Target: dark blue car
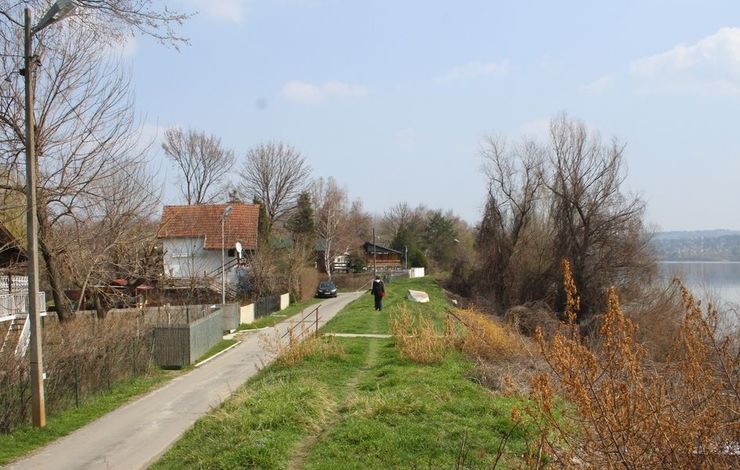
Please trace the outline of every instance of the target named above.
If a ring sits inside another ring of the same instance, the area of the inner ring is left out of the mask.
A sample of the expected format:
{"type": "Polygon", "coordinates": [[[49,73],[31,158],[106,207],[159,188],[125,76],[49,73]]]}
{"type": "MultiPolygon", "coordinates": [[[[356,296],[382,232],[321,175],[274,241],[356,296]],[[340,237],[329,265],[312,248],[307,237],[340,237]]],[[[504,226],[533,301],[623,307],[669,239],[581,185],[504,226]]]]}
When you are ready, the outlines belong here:
{"type": "Polygon", "coordinates": [[[320,298],[324,298],[337,297],[337,288],[334,283],[329,281],[325,281],[320,283],[316,291],[316,297],[320,298]]]}

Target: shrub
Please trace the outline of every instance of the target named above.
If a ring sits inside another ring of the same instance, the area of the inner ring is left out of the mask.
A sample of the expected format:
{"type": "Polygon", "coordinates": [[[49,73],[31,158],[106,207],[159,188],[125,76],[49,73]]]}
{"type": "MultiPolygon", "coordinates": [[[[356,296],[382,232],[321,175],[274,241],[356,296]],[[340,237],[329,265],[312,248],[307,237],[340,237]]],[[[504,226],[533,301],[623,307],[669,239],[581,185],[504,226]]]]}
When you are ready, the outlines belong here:
{"type": "Polygon", "coordinates": [[[737,346],[727,338],[721,339],[716,328],[718,315],[716,309],[710,305],[703,311],[688,290],[679,285],[684,314],[678,333],[665,362],[657,365],[648,359],[646,348],[636,341],[636,326],[623,312],[615,289],[610,289],[607,308],[600,321],[598,345],[591,344],[581,335],[575,322],[579,301],[568,263],[563,262],[567,298],[566,321],[555,336],[549,341],[538,335],[542,353],[551,368],[551,374],[539,374],[533,382],[531,396],[535,404],[527,411],[541,427],[540,450],[546,450],[559,465],[598,468],[738,468],[737,446],[740,441],[740,357],[737,346]],[[557,413],[554,404],[556,393],[567,399],[573,405],[560,407],[557,413]]]}
{"type": "Polygon", "coordinates": [[[526,349],[523,342],[517,334],[495,321],[493,317],[485,315],[473,309],[463,309],[455,311],[454,316],[459,319],[465,328],[455,341],[456,347],[468,356],[489,361],[498,361],[510,359],[526,349]]]}
{"type": "Polygon", "coordinates": [[[334,357],[344,357],[345,349],[332,337],[319,337],[315,335],[309,324],[302,324],[300,329],[292,328],[285,335],[276,328],[272,334],[262,334],[259,338],[261,346],[277,357],[276,362],[285,365],[292,365],[311,357],[327,358],[334,357]]]}
{"type": "MultiPolygon", "coordinates": [[[[151,364],[152,339],[151,330],[138,315],[112,314],[103,319],[79,315],[73,320],[62,323],[47,318],[44,328],[44,369],[47,375],[45,383],[45,397],[47,413],[51,415],[74,406],[79,406],[87,397],[109,391],[116,384],[149,371],[151,364]]],[[[26,360],[19,361],[12,356],[3,356],[0,362],[0,418],[0,432],[7,433],[30,419],[30,379],[26,360]]]]}
{"type": "Polygon", "coordinates": [[[401,353],[417,363],[433,363],[440,362],[444,357],[447,347],[447,341],[448,335],[444,335],[435,328],[433,321],[421,312],[412,312],[405,304],[401,304],[399,310],[391,317],[390,326],[397,347],[401,353]]]}

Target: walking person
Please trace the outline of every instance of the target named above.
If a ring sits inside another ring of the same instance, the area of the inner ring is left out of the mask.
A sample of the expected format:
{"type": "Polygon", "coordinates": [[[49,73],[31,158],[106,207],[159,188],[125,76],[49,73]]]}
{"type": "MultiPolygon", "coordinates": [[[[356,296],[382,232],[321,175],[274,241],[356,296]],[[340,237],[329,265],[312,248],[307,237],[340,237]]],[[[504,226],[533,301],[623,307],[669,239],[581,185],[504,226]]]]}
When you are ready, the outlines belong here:
{"type": "Polygon", "coordinates": [[[371,291],[374,297],[375,303],[375,311],[382,311],[382,300],[385,294],[384,285],[383,281],[381,280],[379,276],[375,276],[377,277],[373,280],[371,291]]]}

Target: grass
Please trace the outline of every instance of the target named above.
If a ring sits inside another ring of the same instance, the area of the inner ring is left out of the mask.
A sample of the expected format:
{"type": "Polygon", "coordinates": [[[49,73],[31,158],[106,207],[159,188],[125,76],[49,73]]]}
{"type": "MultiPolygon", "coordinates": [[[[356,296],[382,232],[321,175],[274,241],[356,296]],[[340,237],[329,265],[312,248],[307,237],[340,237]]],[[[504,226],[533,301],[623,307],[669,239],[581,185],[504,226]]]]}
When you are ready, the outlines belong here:
{"type": "Polygon", "coordinates": [[[157,369],[153,369],[151,373],[145,376],[136,378],[113,387],[111,392],[93,397],[85,401],[80,407],[64,411],[49,417],[45,428],[35,428],[30,425],[22,426],[10,434],[0,434],[0,466],[5,465],[12,461],[17,459],[32,451],[50,443],[55,440],[67,435],[111,411],[119,407],[136,397],[146,393],[172,378],[176,373],[157,369]]]}
{"type": "MultiPolygon", "coordinates": [[[[400,354],[393,339],[369,338],[333,338],[343,346],[343,355],[309,356],[290,366],[277,363],[263,370],[243,386],[222,406],[200,420],[151,468],[308,468],[335,469],[358,468],[491,468],[499,455],[499,447],[506,440],[503,464],[522,464],[515,455],[526,454],[532,433],[511,421],[512,408],[524,406],[520,399],[498,396],[466,378],[473,366],[463,355],[451,350],[437,364],[419,365],[400,354]]],[[[348,306],[324,328],[325,332],[364,333],[388,333],[389,318],[403,305],[441,324],[447,304],[442,292],[432,279],[423,278],[389,282],[383,312],[374,312],[372,296],[366,294],[348,306]],[[404,294],[409,288],[428,291],[432,301],[422,306],[404,300],[404,294]]]]}
{"type": "Polygon", "coordinates": [[[211,357],[230,347],[238,342],[237,340],[233,339],[222,339],[221,341],[212,347],[202,356],[196,361],[196,364],[202,362],[211,357]]]}
{"type": "Polygon", "coordinates": [[[291,304],[285,309],[264,317],[257,319],[253,322],[248,324],[239,324],[238,331],[256,329],[273,326],[282,321],[298,314],[308,307],[320,302],[323,299],[312,298],[305,301],[291,304]]]}

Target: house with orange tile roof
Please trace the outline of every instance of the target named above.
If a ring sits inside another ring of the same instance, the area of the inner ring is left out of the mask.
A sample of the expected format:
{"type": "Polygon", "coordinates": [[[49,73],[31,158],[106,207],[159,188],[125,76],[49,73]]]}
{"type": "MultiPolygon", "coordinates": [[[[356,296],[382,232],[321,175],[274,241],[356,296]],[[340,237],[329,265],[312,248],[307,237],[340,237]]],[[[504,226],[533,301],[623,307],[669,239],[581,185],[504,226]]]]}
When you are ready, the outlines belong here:
{"type": "Polygon", "coordinates": [[[254,204],[246,204],[239,202],[231,202],[224,204],[209,204],[164,206],[157,237],[163,242],[163,263],[165,276],[173,279],[220,278],[222,267],[222,250],[227,281],[232,284],[236,279],[236,268],[243,264],[249,253],[257,249],[259,206],[254,204]]]}

